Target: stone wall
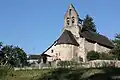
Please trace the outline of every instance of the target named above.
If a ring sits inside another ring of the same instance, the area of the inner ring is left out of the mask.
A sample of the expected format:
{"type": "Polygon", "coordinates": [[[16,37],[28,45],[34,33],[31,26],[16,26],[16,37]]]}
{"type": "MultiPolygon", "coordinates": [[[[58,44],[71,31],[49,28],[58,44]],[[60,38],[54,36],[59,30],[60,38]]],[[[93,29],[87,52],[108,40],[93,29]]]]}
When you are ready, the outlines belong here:
{"type": "Polygon", "coordinates": [[[70,60],[74,57],[73,56],[74,51],[73,53],[74,49],[73,51],[74,48],[73,47],[75,46],[68,44],[59,44],[61,45],[56,45],[55,51],[57,52],[55,53],[58,53],[57,57],[64,61],[66,60],[70,60]]]}
{"type": "Polygon", "coordinates": [[[52,47],[46,52],[44,53],[49,55],[53,57],[48,57],[48,61],[51,61],[56,59],[60,59],[64,61],[65,60],[71,60],[72,59],[74,54],[76,50],[74,50],[74,45],[66,44],[59,44],[61,45],[57,45],[52,47]]]}
{"type": "Polygon", "coordinates": [[[110,49],[99,44],[97,44],[96,47],[97,52],[106,52],[106,53],[110,51],[110,49]]]}
{"type": "Polygon", "coordinates": [[[54,52],[55,54],[54,50],[55,46],[54,45],[43,54],[47,54],[51,56],[53,56],[51,57],[47,57],[48,62],[49,61],[53,61],[53,57],[54,56],[55,56],[54,52]],[[53,49],[53,53],[52,51],[53,49]]]}
{"type": "Polygon", "coordinates": [[[89,67],[120,67],[120,61],[118,60],[95,60],[87,62],[89,63],[89,67]]]}
{"type": "Polygon", "coordinates": [[[87,41],[86,39],[84,42],[85,53],[86,52],[87,53],[88,52],[94,50],[95,44],[87,41]]]}
{"type": "Polygon", "coordinates": [[[88,52],[93,50],[99,52],[106,52],[106,53],[110,51],[110,49],[101,45],[97,43],[94,43],[88,42],[86,39],[84,45],[85,43],[85,51],[88,52]]]}

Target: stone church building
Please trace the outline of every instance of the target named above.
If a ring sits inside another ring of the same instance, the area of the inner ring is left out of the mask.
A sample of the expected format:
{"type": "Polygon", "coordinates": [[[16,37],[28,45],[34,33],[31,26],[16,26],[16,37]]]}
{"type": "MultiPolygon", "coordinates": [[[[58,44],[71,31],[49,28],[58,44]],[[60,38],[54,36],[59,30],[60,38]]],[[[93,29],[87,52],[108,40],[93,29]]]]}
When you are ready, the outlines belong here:
{"type": "Polygon", "coordinates": [[[58,59],[63,61],[67,60],[71,60],[75,58],[80,58],[78,57],[82,58],[82,61],[85,62],[87,61],[86,55],[87,57],[87,52],[94,50],[94,51],[101,52],[108,52],[113,48],[113,44],[112,43],[107,37],[91,31],[90,30],[86,30],[82,31],[82,21],[79,17],[78,13],[77,12],[73,6],[74,5],[70,4],[66,13],[65,12],[64,21],[64,26],[62,30],[62,32],[58,39],[56,39],[52,45],[46,50],[41,54],[46,54],[52,56],[47,58],[48,61],[52,61],[58,59]]]}

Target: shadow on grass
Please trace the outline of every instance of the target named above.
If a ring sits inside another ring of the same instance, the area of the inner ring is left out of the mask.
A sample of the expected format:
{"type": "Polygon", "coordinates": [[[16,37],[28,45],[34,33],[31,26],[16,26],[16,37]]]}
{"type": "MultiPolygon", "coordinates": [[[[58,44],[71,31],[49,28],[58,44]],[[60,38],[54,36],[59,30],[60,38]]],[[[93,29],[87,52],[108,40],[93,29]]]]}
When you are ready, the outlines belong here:
{"type": "Polygon", "coordinates": [[[82,79],[85,80],[120,80],[120,76],[119,78],[120,74],[120,68],[98,68],[98,70],[101,70],[105,73],[99,73],[92,75],[91,76],[86,78],[87,79],[82,79]]]}
{"type": "Polygon", "coordinates": [[[36,79],[35,78],[31,80],[119,80],[120,80],[120,78],[118,79],[119,74],[120,76],[120,68],[96,68],[82,69],[73,69],[59,68],[60,69],[56,69],[52,70],[49,72],[41,76],[42,77],[36,76],[36,79]],[[81,77],[84,76],[84,78],[81,77]]]}

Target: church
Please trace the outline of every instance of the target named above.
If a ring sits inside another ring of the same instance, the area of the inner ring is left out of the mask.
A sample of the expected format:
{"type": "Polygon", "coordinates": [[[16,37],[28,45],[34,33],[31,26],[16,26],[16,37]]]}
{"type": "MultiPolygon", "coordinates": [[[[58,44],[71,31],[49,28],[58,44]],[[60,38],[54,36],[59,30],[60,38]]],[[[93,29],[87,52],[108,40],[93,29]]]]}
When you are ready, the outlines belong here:
{"type": "Polygon", "coordinates": [[[111,41],[105,36],[94,32],[89,30],[86,30],[82,31],[83,25],[82,27],[82,22],[77,12],[72,4],[70,4],[67,11],[66,12],[64,16],[64,27],[63,27],[61,35],[56,39],[52,45],[45,50],[42,54],[45,54],[50,56],[52,57],[47,57],[47,61],[61,60],[62,61],[69,61],[76,58],[82,58],[82,61],[85,62],[87,61],[87,57],[86,59],[87,53],[90,51],[94,51],[92,50],[99,52],[108,52],[114,47],[111,41]]]}

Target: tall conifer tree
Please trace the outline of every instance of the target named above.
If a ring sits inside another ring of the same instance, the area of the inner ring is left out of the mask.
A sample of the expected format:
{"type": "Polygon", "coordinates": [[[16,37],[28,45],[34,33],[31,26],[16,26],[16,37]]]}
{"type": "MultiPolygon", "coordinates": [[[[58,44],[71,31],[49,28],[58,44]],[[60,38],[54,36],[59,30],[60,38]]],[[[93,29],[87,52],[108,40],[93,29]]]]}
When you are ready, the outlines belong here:
{"type": "Polygon", "coordinates": [[[97,32],[96,27],[93,21],[93,18],[88,15],[87,14],[83,21],[83,30],[90,30],[94,32],[97,32]]]}

